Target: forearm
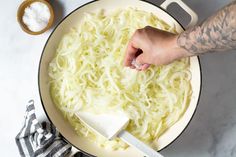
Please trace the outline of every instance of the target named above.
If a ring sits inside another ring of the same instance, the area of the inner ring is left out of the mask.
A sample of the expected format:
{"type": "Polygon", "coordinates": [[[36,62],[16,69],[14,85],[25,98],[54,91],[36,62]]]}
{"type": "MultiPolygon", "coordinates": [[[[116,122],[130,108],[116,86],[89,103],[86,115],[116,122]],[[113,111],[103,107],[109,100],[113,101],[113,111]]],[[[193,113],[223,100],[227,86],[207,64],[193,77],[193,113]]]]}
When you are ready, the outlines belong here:
{"type": "Polygon", "coordinates": [[[192,55],[196,55],[207,52],[217,51],[221,51],[233,49],[236,49],[236,1],[234,1],[220,10],[215,14],[211,17],[204,21],[201,25],[197,26],[196,26],[185,31],[178,36],[177,42],[178,46],[179,46],[187,51],[192,55]]]}

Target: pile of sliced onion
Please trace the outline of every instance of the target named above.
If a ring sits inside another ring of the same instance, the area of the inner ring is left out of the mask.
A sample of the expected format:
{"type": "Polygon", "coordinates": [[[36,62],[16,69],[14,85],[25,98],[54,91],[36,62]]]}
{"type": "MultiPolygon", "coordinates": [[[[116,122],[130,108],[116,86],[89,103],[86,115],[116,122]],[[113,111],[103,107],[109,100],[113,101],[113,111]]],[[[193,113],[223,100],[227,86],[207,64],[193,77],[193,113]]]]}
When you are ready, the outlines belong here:
{"type": "Polygon", "coordinates": [[[150,144],[177,121],[178,121],[188,106],[191,95],[191,83],[190,85],[191,74],[189,70],[189,59],[182,59],[166,66],[150,67],[146,72],[138,72],[123,66],[123,58],[128,41],[136,29],[145,27],[147,25],[171,32],[176,33],[175,28],[170,26],[160,19],[151,13],[131,8],[119,10],[106,14],[102,11],[95,13],[86,13],[83,20],[76,28],[72,28],[61,40],[54,58],[49,65],[50,86],[51,94],[54,102],[79,135],[87,137],[101,146],[113,150],[120,149],[124,149],[128,146],[118,139],[109,141],[91,131],[76,118],[75,113],[81,110],[87,110],[96,113],[123,111],[131,120],[127,128],[128,131],[141,140],[148,144],[150,144]]]}

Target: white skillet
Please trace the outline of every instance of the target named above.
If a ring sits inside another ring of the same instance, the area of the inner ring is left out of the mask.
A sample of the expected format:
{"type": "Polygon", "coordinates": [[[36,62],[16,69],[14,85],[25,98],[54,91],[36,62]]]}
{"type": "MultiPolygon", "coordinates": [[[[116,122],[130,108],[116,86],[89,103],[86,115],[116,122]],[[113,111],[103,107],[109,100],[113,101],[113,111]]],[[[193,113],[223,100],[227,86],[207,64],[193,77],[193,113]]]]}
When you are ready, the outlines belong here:
{"type": "MultiPolygon", "coordinates": [[[[138,9],[153,13],[170,25],[175,26],[178,32],[184,31],[182,26],[171,16],[165,11],[168,5],[172,3],[176,3],[186,11],[190,16],[191,20],[188,26],[191,26],[195,24],[197,20],[196,14],[187,6],[180,0],[167,0],[158,7],[150,3],[144,1],[134,0],[101,0],[97,1],[94,1],[84,5],[75,10],[64,19],[55,29],[50,36],[44,48],[41,58],[39,68],[39,81],[38,79],[39,86],[39,90],[42,103],[45,111],[47,115],[50,120],[56,127],[64,137],[68,141],[77,148],[82,151],[92,156],[107,157],[143,157],[143,154],[138,151],[132,147],[130,147],[124,151],[120,150],[116,151],[106,150],[97,146],[97,145],[85,138],[79,137],[69,123],[63,116],[54,104],[50,95],[49,81],[48,70],[48,65],[54,56],[59,43],[63,35],[67,33],[72,27],[77,25],[82,20],[84,12],[95,12],[101,9],[103,9],[108,12],[120,8],[134,7],[138,9]]],[[[197,57],[192,57],[190,60],[190,70],[192,74],[192,78],[191,82],[192,88],[192,95],[190,103],[188,108],[179,121],[170,128],[155,141],[154,140],[154,145],[156,150],[160,150],[164,148],[176,139],[183,131],[186,127],[190,121],[196,109],[199,98],[201,86],[201,75],[199,61],[197,57]]]]}

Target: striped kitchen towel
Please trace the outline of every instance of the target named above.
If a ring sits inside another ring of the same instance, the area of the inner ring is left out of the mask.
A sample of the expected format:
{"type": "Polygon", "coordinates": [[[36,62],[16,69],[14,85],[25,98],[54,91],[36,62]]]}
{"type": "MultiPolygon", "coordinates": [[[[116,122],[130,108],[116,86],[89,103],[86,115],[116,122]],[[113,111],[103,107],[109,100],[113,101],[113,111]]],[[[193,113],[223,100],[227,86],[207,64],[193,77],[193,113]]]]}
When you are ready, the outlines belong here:
{"type": "Polygon", "coordinates": [[[39,123],[37,119],[36,119],[34,103],[32,100],[28,103],[26,111],[25,122],[23,127],[16,137],[15,139],[21,156],[24,157],[63,157],[70,153],[71,149],[71,145],[66,142],[60,135],[59,133],[53,125],[47,122],[45,122],[39,123]]]}

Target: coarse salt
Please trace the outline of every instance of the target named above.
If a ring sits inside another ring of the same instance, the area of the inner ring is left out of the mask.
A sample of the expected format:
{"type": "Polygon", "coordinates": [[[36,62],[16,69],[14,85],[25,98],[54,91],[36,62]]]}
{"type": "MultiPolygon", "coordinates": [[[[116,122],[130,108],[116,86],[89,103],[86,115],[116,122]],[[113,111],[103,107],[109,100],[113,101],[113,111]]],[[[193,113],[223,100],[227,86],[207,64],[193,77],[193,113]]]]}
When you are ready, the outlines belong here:
{"type": "Polygon", "coordinates": [[[25,8],[23,17],[22,19],[24,23],[28,28],[30,30],[34,32],[38,32],[41,31],[46,28],[49,22],[49,20],[51,16],[50,11],[47,5],[41,2],[33,2],[31,5],[26,8],[25,8]]]}
{"type": "Polygon", "coordinates": [[[142,64],[138,64],[134,58],[131,63],[136,69],[141,70],[142,68],[142,64]]]}

